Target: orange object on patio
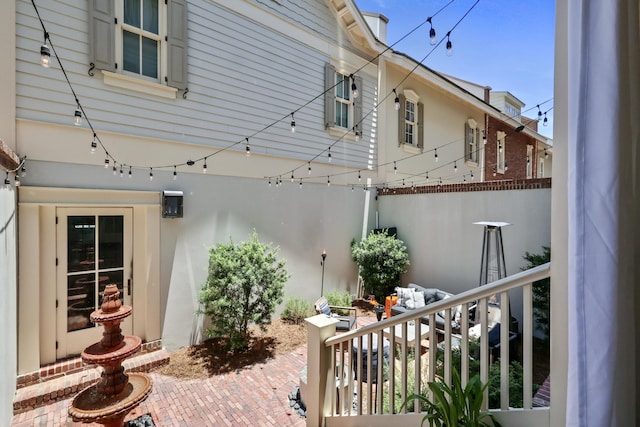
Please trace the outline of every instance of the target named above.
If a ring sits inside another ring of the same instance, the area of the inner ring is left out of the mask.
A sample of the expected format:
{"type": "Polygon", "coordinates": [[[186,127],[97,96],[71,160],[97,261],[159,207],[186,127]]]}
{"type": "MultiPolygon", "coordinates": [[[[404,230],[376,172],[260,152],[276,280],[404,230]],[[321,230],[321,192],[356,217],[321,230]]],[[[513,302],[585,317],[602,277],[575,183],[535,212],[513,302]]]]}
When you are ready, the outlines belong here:
{"type": "Polygon", "coordinates": [[[391,307],[397,303],[397,299],[398,299],[397,295],[390,295],[385,298],[385,310],[386,318],[390,318],[391,316],[391,307]]]}

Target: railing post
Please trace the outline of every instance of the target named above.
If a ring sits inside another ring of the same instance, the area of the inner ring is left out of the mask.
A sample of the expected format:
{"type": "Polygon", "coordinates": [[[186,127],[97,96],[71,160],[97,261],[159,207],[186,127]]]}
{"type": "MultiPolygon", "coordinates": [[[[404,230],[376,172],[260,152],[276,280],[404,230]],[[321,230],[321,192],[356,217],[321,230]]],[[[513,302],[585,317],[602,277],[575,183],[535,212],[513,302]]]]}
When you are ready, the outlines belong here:
{"type": "Polygon", "coordinates": [[[336,324],[340,321],[322,314],[305,319],[307,330],[307,381],[303,401],[306,406],[306,427],[321,427],[323,424],[323,417],[330,412],[331,397],[327,390],[327,382],[330,368],[331,356],[331,348],[326,347],[325,341],[336,334],[336,324]]]}

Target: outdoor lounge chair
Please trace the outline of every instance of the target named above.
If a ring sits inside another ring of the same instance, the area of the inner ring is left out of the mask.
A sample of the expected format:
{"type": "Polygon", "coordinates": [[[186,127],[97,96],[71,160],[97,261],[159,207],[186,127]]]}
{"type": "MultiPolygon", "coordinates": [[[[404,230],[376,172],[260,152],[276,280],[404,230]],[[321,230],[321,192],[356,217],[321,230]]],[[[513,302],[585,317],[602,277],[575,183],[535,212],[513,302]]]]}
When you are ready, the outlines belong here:
{"type": "Polygon", "coordinates": [[[326,315],[337,319],[340,321],[336,325],[336,331],[348,331],[354,328],[357,322],[357,310],[355,307],[337,306],[330,306],[326,298],[321,296],[315,303],[315,309],[317,313],[326,315]],[[334,310],[346,311],[344,310],[352,311],[354,315],[345,315],[337,314],[334,310]]]}

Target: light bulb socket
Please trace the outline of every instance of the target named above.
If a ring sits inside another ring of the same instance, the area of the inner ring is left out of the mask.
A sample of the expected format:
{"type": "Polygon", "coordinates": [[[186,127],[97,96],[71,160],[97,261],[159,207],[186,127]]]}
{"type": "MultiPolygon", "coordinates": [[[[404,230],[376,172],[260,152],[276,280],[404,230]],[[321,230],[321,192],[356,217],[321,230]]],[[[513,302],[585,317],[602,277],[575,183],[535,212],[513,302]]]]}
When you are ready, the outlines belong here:
{"type": "Polygon", "coordinates": [[[429,32],[430,42],[430,43],[432,46],[436,44],[436,32],[434,28],[432,27],[429,32]]]}
{"type": "Polygon", "coordinates": [[[96,150],[97,146],[97,144],[95,140],[94,139],[91,143],[91,150],[90,148],[91,154],[94,154],[96,150]]]}
{"type": "Polygon", "coordinates": [[[74,113],[74,124],[77,126],[81,126],[82,122],[82,114],[79,108],[77,108],[74,113]]]}
{"type": "Polygon", "coordinates": [[[51,57],[50,52],[50,48],[45,44],[44,43],[41,47],[40,51],[41,57],[41,65],[46,68],[50,68],[50,61],[51,57]]]}

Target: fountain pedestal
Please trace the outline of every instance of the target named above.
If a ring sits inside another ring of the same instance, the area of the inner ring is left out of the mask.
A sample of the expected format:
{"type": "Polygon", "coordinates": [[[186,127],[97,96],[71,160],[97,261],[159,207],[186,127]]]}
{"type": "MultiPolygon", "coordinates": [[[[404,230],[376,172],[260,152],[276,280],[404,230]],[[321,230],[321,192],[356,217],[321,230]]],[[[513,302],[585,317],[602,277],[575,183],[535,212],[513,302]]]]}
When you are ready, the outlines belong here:
{"type": "Polygon", "coordinates": [[[122,305],[119,298],[120,294],[116,285],[107,285],[104,292],[101,308],[93,312],[90,317],[92,322],[102,324],[104,328],[103,337],[101,341],[88,347],[82,352],[81,356],[84,363],[102,366],[103,370],[100,380],[95,384],[83,390],[74,398],[68,411],[73,420],[77,422],[95,422],[108,427],[122,427],[126,416],[130,411],[147,397],[152,387],[152,380],[146,375],[137,373],[125,374],[122,365],[123,361],[137,352],[141,346],[141,339],[136,336],[123,336],[119,325],[123,319],[131,315],[132,307],[122,305]]]}

